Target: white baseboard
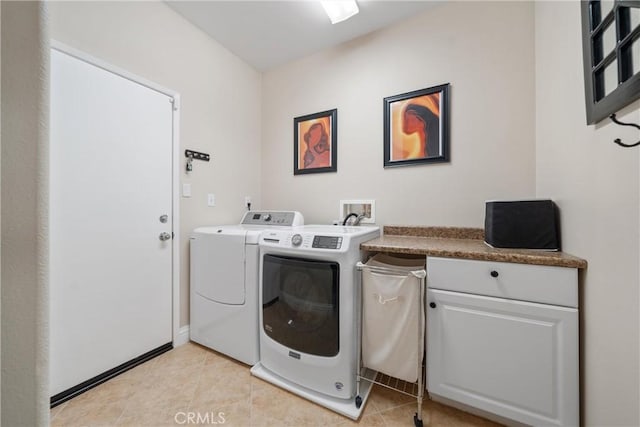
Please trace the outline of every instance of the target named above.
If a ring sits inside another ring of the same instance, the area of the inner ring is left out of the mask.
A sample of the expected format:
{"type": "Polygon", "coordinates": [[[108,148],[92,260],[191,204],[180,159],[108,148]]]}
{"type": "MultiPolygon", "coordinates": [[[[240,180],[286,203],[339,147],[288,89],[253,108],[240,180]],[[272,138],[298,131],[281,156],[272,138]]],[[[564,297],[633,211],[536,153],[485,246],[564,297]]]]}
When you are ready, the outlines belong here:
{"type": "Polygon", "coordinates": [[[180,328],[178,334],[174,338],[173,342],[174,348],[177,347],[181,346],[189,342],[190,340],[190,329],[189,325],[185,325],[180,328]]]}

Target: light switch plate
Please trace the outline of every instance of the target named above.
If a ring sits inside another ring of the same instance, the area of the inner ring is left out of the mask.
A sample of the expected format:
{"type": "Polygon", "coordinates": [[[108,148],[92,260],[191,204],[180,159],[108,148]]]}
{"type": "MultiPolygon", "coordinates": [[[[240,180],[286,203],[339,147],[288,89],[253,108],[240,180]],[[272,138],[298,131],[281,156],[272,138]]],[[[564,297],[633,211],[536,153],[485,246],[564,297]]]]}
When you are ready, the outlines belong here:
{"type": "Polygon", "coordinates": [[[183,184],[182,189],[182,197],[188,198],[186,197],[191,197],[191,184],[183,184]]]}
{"type": "Polygon", "coordinates": [[[211,193],[208,193],[207,198],[207,205],[210,207],[214,207],[215,205],[215,194],[211,193]]]}

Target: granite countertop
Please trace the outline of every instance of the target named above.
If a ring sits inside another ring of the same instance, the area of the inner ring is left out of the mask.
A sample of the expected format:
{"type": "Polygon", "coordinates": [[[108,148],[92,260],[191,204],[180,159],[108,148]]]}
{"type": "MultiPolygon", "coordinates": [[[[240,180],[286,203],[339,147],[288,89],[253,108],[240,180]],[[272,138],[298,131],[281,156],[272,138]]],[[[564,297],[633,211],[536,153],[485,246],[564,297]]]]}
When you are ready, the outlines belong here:
{"type": "Polygon", "coordinates": [[[382,236],[364,243],[360,246],[362,250],[376,252],[410,254],[443,257],[505,262],[576,268],[582,269],[587,267],[587,262],[583,259],[561,252],[550,252],[534,250],[514,249],[495,249],[488,246],[484,243],[484,233],[482,229],[474,228],[444,227],[384,226],[382,236]]]}

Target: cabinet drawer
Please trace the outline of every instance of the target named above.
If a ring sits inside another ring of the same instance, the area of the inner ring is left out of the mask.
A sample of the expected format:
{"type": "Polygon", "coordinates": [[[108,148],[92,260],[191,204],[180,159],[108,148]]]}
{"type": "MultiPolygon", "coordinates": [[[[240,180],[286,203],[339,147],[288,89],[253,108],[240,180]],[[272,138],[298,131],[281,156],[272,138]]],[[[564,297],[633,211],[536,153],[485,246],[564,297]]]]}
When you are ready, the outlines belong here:
{"type": "Polygon", "coordinates": [[[534,302],[578,308],[577,269],[573,268],[558,267],[460,259],[427,257],[427,286],[431,288],[534,302]]]}

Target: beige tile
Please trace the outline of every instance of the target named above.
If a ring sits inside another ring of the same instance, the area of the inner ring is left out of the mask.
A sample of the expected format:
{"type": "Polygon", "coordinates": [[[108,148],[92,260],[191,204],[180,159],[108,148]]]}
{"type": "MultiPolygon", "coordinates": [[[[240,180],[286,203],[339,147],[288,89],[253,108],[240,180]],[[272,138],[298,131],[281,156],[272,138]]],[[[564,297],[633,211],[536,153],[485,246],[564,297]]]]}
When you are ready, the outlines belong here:
{"type": "Polygon", "coordinates": [[[311,415],[313,415],[315,423],[314,425],[321,426],[325,426],[344,425],[344,423],[353,422],[350,418],[341,415],[336,413],[316,404],[312,403],[313,409],[311,415]]]}
{"type": "MultiPolygon", "coordinates": [[[[387,426],[414,426],[414,417],[417,412],[417,400],[414,402],[383,411],[380,414],[384,420],[387,426]]],[[[422,417],[423,425],[426,426],[432,426],[430,415],[430,412],[425,410],[423,405],[422,417]]]]}
{"type": "Polygon", "coordinates": [[[208,350],[201,346],[191,342],[164,353],[153,360],[152,368],[154,369],[159,366],[170,366],[185,367],[193,365],[202,365],[207,357],[208,350]]]}
{"type": "Polygon", "coordinates": [[[217,380],[213,382],[201,383],[197,387],[191,402],[191,406],[208,406],[213,408],[218,407],[231,405],[240,402],[250,402],[251,394],[251,384],[247,381],[229,381],[217,380]]]}
{"type": "Polygon", "coordinates": [[[406,404],[412,402],[417,402],[416,398],[378,385],[374,385],[371,391],[368,404],[372,406],[373,411],[380,412],[406,404]]]}
{"type": "Polygon", "coordinates": [[[263,383],[252,389],[251,404],[252,408],[251,415],[251,426],[265,426],[276,425],[291,417],[295,411],[295,407],[299,405],[295,397],[289,393],[276,387],[263,383]]]}
{"type": "Polygon", "coordinates": [[[210,349],[206,349],[207,353],[205,360],[205,365],[211,365],[219,363],[230,362],[237,364],[244,367],[248,370],[252,367],[243,363],[227,356],[223,354],[210,349]]]}
{"type": "Polygon", "coordinates": [[[271,426],[275,425],[292,426],[305,426],[330,425],[338,420],[343,421],[339,415],[318,406],[298,396],[276,387],[254,389],[252,395],[252,413],[251,424],[254,426],[271,426]]]}
{"type": "Polygon", "coordinates": [[[231,405],[239,402],[250,401],[252,385],[250,372],[248,366],[228,360],[223,359],[214,364],[205,364],[201,369],[191,406],[204,406],[217,407],[231,405]]]}
{"type": "Polygon", "coordinates": [[[369,397],[367,400],[364,404],[364,406],[361,417],[365,417],[380,413],[379,412],[379,411],[375,404],[371,402],[371,401],[373,390],[371,390],[369,397]]]}
{"type": "Polygon", "coordinates": [[[184,384],[179,381],[165,381],[154,384],[147,384],[143,387],[138,388],[134,394],[128,400],[127,405],[118,423],[125,425],[174,425],[174,417],[179,411],[186,412],[195,392],[195,384],[184,384]]]}
{"type": "Polygon", "coordinates": [[[196,404],[190,405],[188,412],[197,416],[200,415],[201,419],[204,417],[209,417],[209,424],[213,424],[213,420],[225,426],[247,426],[251,425],[251,406],[250,399],[246,399],[246,400],[227,405],[212,406],[196,404]]]}
{"type": "Polygon", "coordinates": [[[472,427],[480,426],[483,427],[490,427],[499,426],[501,425],[493,422],[462,411],[433,401],[427,401],[423,407],[430,412],[431,426],[449,426],[472,427]]]}
{"type": "Polygon", "coordinates": [[[251,376],[249,367],[241,363],[225,359],[221,359],[214,363],[204,364],[203,367],[199,368],[201,373],[201,377],[209,379],[229,382],[232,381],[245,381],[248,385],[250,382],[251,376]]]}
{"type": "Polygon", "coordinates": [[[80,395],[71,401],[75,403],[84,402],[96,402],[111,403],[126,402],[129,397],[134,393],[140,382],[118,378],[114,378],[80,395]]]}
{"type": "Polygon", "coordinates": [[[167,365],[163,364],[157,366],[146,376],[139,381],[142,385],[174,382],[197,383],[199,377],[202,373],[202,366],[194,365],[187,365],[183,366],[175,365],[167,365]]]}
{"type": "Polygon", "coordinates": [[[348,418],[327,409],[308,400],[262,381],[256,384],[252,391],[252,412],[251,425],[256,426],[284,425],[289,426],[320,426],[351,425],[355,423],[348,418]]]}
{"type": "Polygon", "coordinates": [[[252,376],[250,381],[252,386],[252,390],[254,391],[264,389],[277,389],[278,387],[268,382],[257,377],[252,376]]]}
{"type": "Polygon", "coordinates": [[[123,415],[126,416],[133,415],[140,411],[145,412],[154,412],[175,411],[188,408],[195,392],[195,385],[190,386],[177,382],[173,383],[167,383],[159,385],[149,385],[136,391],[128,400],[126,408],[123,415]]]}
{"type": "Polygon", "coordinates": [[[67,403],[68,402],[61,403],[63,404],[58,405],[50,410],[50,420],[53,421],[56,417],[66,405],[67,403]]]}
{"type": "Polygon", "coordinates": [[[181,408],[167,409],[156,408],[150,409],[137,409],[121,416],[114,425],[119,426],[137,427],[142,426],[155,426],[159,427],[164,426],[173,426],[180,425],[179,422],[183,421],[187,415],[188,411],[186,407],[181,408]]]}
{"type": "MultiPolygon", "coordinates": [[[[224,426],[297,426],[412,426],[417,403],[416,399],[377,385],[373,389],[360,419],[356,422],[250,375],[248,366],[193,343],[189,343],[135,368],[51,410],[51,425],[64,427],[85,426],[185,426],[189,416],[192,421],[208,422],[225,420],[224,426]]],[[[423,421],[425,426],[463,426],[493,427],[497,424],[431,401],[426,398],[423,407],[423,421]]]]}
{"type": "Polygon", "coordinates": [[[63,426],[67,427],[84,426],[105,426],[114,425],[122,414],[125,407],[125,401],[111,402],[104,402],[97,400],[90,400],[78,401],[72,398],[51,422],[51,426],[63,426]]]}
{"type": "Polygon", "coordinates": [[[356,427],[371,427],[386,426],[385,422],[383,418],[380,414],[372,414],[368,415],[364,414],[356,421],[346,418],[340,422],[334,425],[338,427],[349,427],[347,426],[356,427]]]}

